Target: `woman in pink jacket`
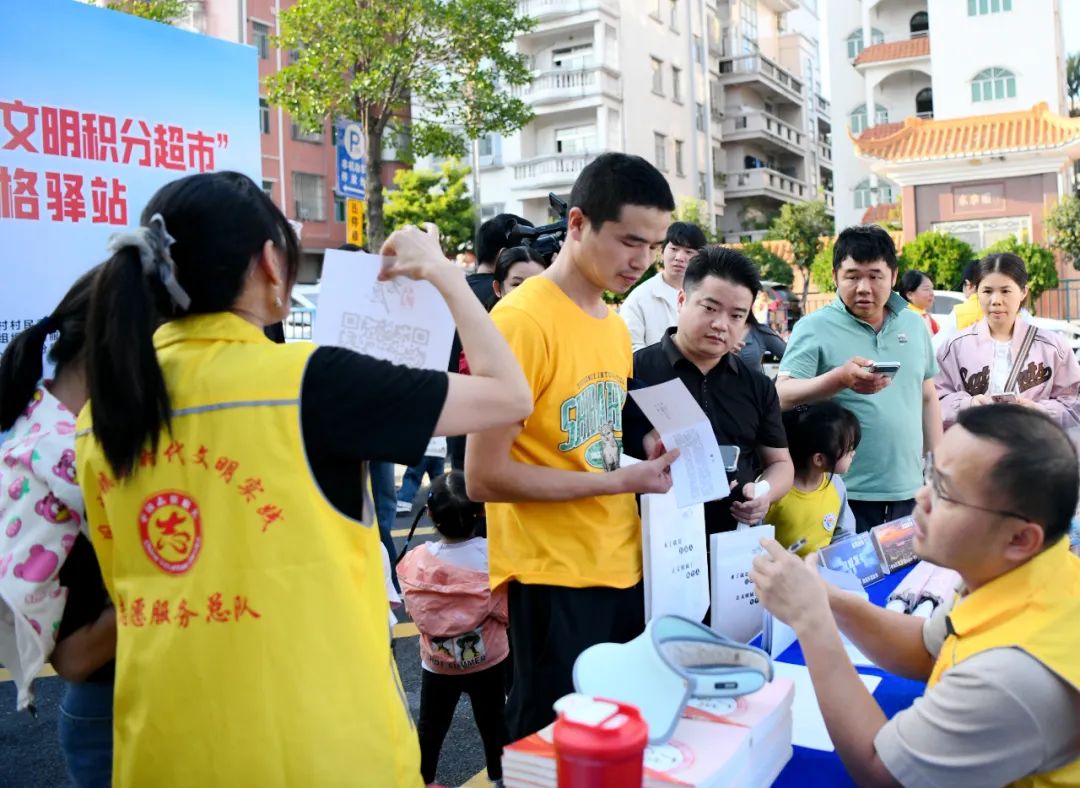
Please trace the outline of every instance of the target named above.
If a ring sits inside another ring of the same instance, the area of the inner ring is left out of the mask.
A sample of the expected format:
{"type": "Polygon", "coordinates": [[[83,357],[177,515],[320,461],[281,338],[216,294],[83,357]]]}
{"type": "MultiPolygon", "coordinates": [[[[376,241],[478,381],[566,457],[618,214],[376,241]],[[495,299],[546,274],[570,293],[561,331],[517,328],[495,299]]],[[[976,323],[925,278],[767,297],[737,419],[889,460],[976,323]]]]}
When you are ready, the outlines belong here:
{"type": "Polygon", "coordinates": [[[434,782],[440,750],[462,692],[468,694],[484,747],[489,780],[501,781],[501,754],[508,735],[504,715],[504,669],[509,650],[507,631],[507,602],[505,589],[490,591],[486,539],[474,535],[484,513],[484,505],[468,500],[463,472],[452,471],[433,481],[427,506],[440,537],[438,542],[426,543],[404,554],[397,571],[407,610],[419,630],[422,676],[418,730],[421,750],[421,773],[426,785],[434,782]]]}
{"type": "Polygon", "coordinates": [[[1058,334],[1029,325],[1018,314],[1027,294],[1027,272],[1021,257],[1008,253],[988,255],[978,264],[975,286],[984,317],[943,344],[938,351],[939,372],[936,381],[945,428],[955,422],[960,410],[993,402],[1012,402],[1045,411],[1066,428],[1080,426],[1080,362],[1058,334]]]}

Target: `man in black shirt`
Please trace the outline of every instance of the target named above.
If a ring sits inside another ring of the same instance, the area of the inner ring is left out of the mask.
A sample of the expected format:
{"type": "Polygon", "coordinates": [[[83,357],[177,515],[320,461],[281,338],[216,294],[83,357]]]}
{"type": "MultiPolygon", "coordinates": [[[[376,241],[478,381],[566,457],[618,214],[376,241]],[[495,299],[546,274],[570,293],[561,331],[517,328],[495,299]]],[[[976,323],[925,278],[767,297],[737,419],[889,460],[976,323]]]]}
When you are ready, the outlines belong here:
{"type": "MultiPolygon", "coordinates": [[[[719,444],[739,446],[740,453],[731,496],[705,505],[706,533],[734,530],[738,522],[756,524],[764,517],[770,505],[789,491],[794,475],[777,395],[770,379],[738,358],[735,348],[744,334],[746,320],[761,284],[755,265],[740,252],[719,247],[706,247],[689,263],[678,299],[678,320],[660,342],[635,352],[632,389],[681,379],[709,418],[719,444]],[[769,493],[754,498],[754,482],[760,477],[769,483],[769,493]]],[[[640,410],[628,398],[624,421],[627,453],[645,457],[645,444],[656,440],[640,410]]]]}

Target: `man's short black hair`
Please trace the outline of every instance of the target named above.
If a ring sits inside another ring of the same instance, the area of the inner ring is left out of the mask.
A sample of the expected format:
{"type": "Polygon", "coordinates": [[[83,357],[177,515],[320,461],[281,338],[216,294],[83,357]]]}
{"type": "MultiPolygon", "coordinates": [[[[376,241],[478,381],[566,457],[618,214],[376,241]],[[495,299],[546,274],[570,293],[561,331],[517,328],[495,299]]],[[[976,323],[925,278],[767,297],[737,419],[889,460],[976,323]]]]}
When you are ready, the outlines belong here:
{"type": "Polygon", "coordinates": [[[761,280],[756,266],[747,256],[734,249],[715,245],[703,248],[688,264],[683,282],[683,290],[689,295],[707,276],[713,276],[750,289],[752,301],[761,289],[761,280]]]}
{"type": "Polygon", "coordinates": [[[888,232],[877,224],[852,226],[843,230],[837,238],[833,252],[833,272],[839,270],[843,261],[850,257],[855,263],[871,263],[882,259],[892,271],[897,270],[898,264],[895,244],[888,232]]]}
{"type": "Polygon", "coordinates": [[[703,230],[695,223],[678,221],[672,223],[668,228],[664,243],[665,247],[670,244],[686,248],[699,250],[706,246],[707,241],[703,230]]]}
{"type": "MultiPolygon", "coordinates": [[[[994,466],[985,484],[986,489],[997,491],[1000,507],[1023,515],[1031,521],[1043,525],[1045,546],[1052,545],[1068,533],[1080,494],[1080,476],[1076,448],[1065,431],[1049,416],[1024,406],[1008,404],[993,404],[959,411],[957,424],[977,437],[995,442],[1004,449],[1004,453],[994,466]]],[[[995,509],[999,506],[989,502],[977,502],[995,509]]]]}
{"type": "Polygon", "coordinates": [[[494,264],[501,249],[513,244],[508,244],[508,234],[515,224],[533,227],[533,223],[515,214],[503,213],[496,216],[482,223],[476,233],[474,248],[478,264],[494,264]]]}
{"type": "Polygon", "coordinates": [[[620,153],[606,153],[600,155],[585,167],[578,176],[571,191],[569,206],[580,209],[589,220],[594,231],[598,231],[606,221],[619,221],[623,205],[633,205],[656,208],[665,211],[674,211],[675,202],[669,185],[664,177],[651,163],[639,156],[620,153]]]}

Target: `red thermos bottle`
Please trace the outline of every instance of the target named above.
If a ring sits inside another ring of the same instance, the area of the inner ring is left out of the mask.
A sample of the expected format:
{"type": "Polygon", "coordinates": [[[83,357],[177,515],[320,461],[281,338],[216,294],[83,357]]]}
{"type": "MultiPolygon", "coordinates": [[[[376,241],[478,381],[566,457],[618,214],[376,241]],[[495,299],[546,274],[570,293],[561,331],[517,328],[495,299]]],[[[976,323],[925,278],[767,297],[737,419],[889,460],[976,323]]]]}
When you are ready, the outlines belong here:
{"type": "Polygon", "coordinates": [[[636,707],[614,701],[573,694],[556,703],[558,715],[554,728],[554,744],[556,753],[558,784],[559,788],[631,788],[642,785],[644,751],[648,736],[648,727],[636,707]]]}

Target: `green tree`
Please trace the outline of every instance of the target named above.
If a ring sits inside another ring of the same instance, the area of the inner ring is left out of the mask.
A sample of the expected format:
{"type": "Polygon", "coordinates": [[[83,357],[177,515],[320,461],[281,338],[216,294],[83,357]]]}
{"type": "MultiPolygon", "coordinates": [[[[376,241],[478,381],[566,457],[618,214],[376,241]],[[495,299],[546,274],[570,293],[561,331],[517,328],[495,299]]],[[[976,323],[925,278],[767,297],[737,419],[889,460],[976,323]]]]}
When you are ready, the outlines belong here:
{"type": "Polygon", "coordinates": [[[1080,197],[1073,195],[1067,195],[1046,215],[1046,223],[1052,234],[1051,247],[1061,252],[1072,264],[1074,268],[1080,269],[1080,197]]]}
{"type": "Polygon", "coordinates": [[[185,16],[188,10],[189,0],[111,0],[105,4],[108,9],[120,11],[149,20],[171,24],[185,16]]]}
{"type": "Polygon", "coordinates": [[[399,171],[394,178],[395,189],[388,192],[385,210],[386,225],[392,230],[407,224],[421,225],[429,220],[439,226],[441,242],[444,252],[450,255],[471,247],[476,215],[476,210],[468,191],[468,179],[471,169],[457,160],[450,160],[442,164],[438,172],[419,169],[399,171]]]}
{"type": "Polygon", "coordinates": [[[285,108],[304,130],[320,130],[327,119],[348,118],[361,122],[367,141],[367,227],[373,248],[385,238],[383,185],[381,180],[383,139],[388,130],[401,139],[401,119],[411,106],[418,108],[408,129],[408,153],[414,155],[463,155],[467,141],[493,132],[509,133],[523,126],[533,115],[526,102],[509,94],[508,89],[529,83],[531,76],[523,58],[512,50],[515,36],[532,28],[533,20],[518,14],[517,0],[299,0],[281,14],[281,34],[274,43],[293,53],[292,63],[267,79],[269,101],[285,108]]]}
{"type": "Polygon", "coordinates": [[[771,281],[790,286],[794,280],[794,273],[789,263],[783,258],[769,250],[760,242],[751,242],[742,245],[740,251],[748,257],[757,265],[762,279],[771,281]]]}
{"type": "Polygon", "coordinates": [[[904,246],[900,255],[900,272],[914,269],[922,271],[930,276],[937,289],[958,290],[962,283],[962,272],[967,263],[975,258],[975,253],[971,246],[962,240],[946,234],[933,231],[927,231],[918,235],[915,239],[904,246]]]}
{"type": "Polygon", "coordinates": [[[707,213],[704,201],[689,197],[683,197],[678,200],[676,209],[673,213],[673,221],[687,222],[696,225],[701,228],[706,237],[707,242],[711,244],[718,242],[718,234],[711,230],[711,220],[707,213]]]}
{"type": "Polygon", "coordinates": [[[1024,261],[1028,276],[1029,303],[1034,305],[1043,292],[1058,287],[1059,282],[1055,258],[1051,250],[1038,244],[1018,241],[1015,237],[1010,236],[990,246],[982,251],[981,256],[992,254],[1007,252],[1017,255],[1024,261]]]}
{"type": "Polygon", "coordinates": [[[811,280],[820,292],[834,292],[836,288],[833,275],[832,261],[834,244],[830,242],[824,244],[815,256],[811,265],[811,280]]]}
{"type": "Polygon", "coordinates": [[[1080,115],[1080,84],[1080,52],[1068,55],[1066,63],[1066,80],[1067,94],[1070,100],[1070,116],[1075,116],[1080,115]]]}
{"type": "Polygon", "coordinates": [[[769,230],[769,238],[773,240],[787,240],[791,245],[794,265],[798,267],[803,277],[803,282],[800,305],[805,314],[810,281],[810,270],[815,257],[820,249],[822,236],[830,236],[833,231],[833,219],[829,216],[825,202],[821,200],[784,204],[769,230]]]}

